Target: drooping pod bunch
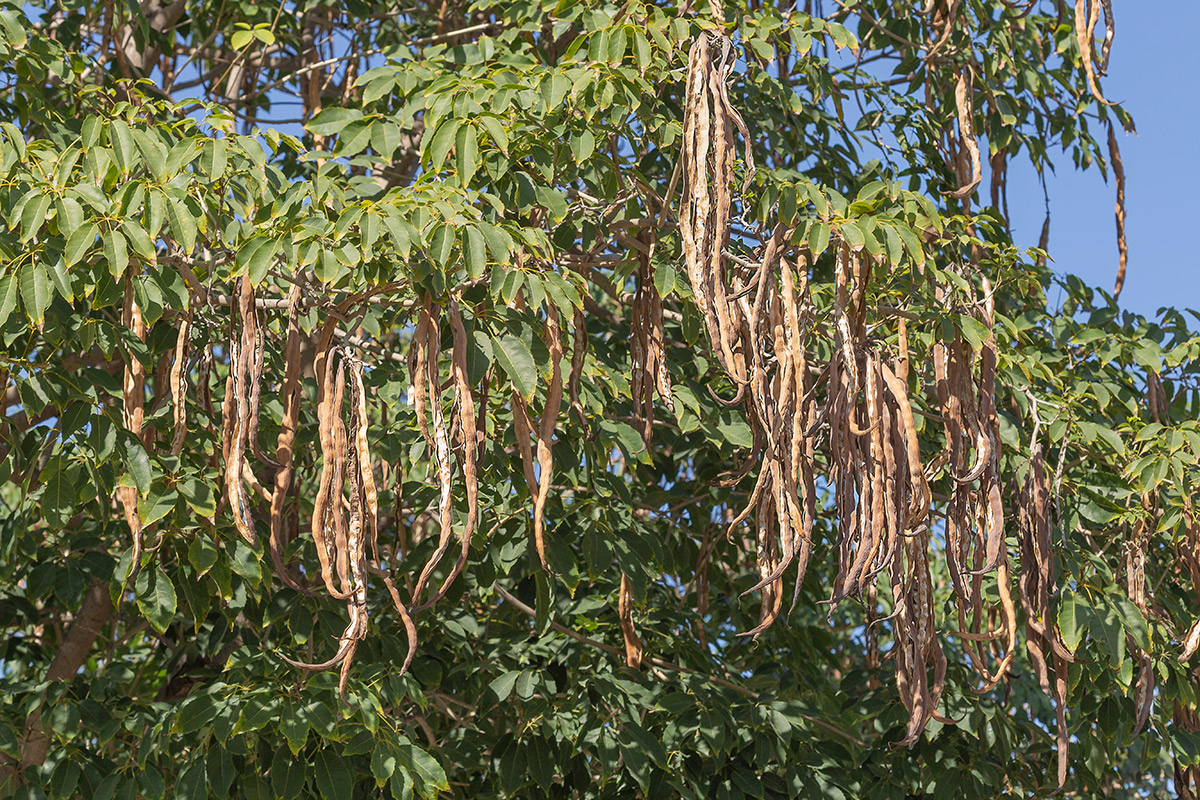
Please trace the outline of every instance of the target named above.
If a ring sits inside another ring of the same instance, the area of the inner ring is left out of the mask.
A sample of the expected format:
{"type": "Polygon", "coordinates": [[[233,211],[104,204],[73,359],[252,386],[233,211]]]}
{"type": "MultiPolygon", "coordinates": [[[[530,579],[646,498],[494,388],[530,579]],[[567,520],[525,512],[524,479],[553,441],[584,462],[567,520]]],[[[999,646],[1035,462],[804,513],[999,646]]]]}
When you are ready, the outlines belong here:
{"type": "Polygon", "coordinates": [[[1106,105],[1112,105],[1101,93],[1097,76],[1106,74],[1115,28],[1111,4],[1111,0],[1075,0],[1074,11],[1074,27],[1083,67],[1089,90],[1098,101],[1106,105]],[[1095,31],[1102,12],[1104,17],[1106,32],[1099,54],[1095,48],[1095,31]]]}
{"type": "MultiPolygon", "coordinates": [[[[427,600],[416,607],[416,612],[428,608],[444,596],[467,563],[472,539],[478,520],[478,458],[484,430],[476,418],[475,401],[467,374],[467,335],[457,299],[449,297],[447,307],[452,335],[451,364],[451,385],[454,396],[453,431],[459,444],[457,448],[468,506],[467,520],[460,538],[460,552],[452,568],[437,591],[427,600]]],[[[424,325],[418,324],[418,332],[424,331],[423,352],[417,355],[427,368],[423,379],[428,382],[425,392],[435,405],[433,412],[434,429],[433,440],[439,483],[439,508],[443,527],[436,551],[424,568],[414,591],[414,604],[433,571],[444,556],[452,540],[450,527],[449,506],[452,496],[452,487],[440,481],[449,479],[449,447],[445,445],[444,418],[440,406],[440,382],[437,351],[439,344],[438,321],[433,314],[431,303],[422,309],[424,325]]],[[[427,405],[423,402],[417,407],[419,417],[427,405]]],[[[422,430],[428,430],[428,423],[421,423],[422,430]]],[[[412,380],[420,380],[423,376],[415,375],[412,380]]]]}
{"type": "Polygon", "coordinates": [[[1016,620],[1008,570],[1000,476],[1000,435],[995,403],[997,349],[994,327],[994,297],[985,278],[983,299],[971,310],[989,332],[976,353],[961,336],[934,343],[933,356],[937,398],[943,418],[946,447],[944,465],[951,484],[946,508],[946,561],[957,600],[956,605],[965,652],[984,681],[984,692],[1002,680],[1015,654],[1016,620]],[[987,604],[983,587],[984,575],[996,572],[999,604],[987,604]],[[989,653],[999,646],[998,665],[992,670],[987,664],[989,653]]]}
{"type": "Polygon", "coordinates": [[[932,577],[929,564],[929,530],[923,527],[920,532],[905,538],[891,564],[894,639],[895,643],[889,654],[895,661],[897,690],[910,716],[906,734],[897,746],[911,746],[917,742],[930,719],[951,723],[937,712],[947,669],[947,660],[938,640],[934,612],[932,577]],[[928,674],[931,662],[933,667],[932,682],[928,674]]]}
{"type": "MultiPolygon", "coordinates": [[[[246,486],[249,481],[260,494],[264,494],[247,460],[247,445],[252,435],[257,439],[257,421],[265,343],[265,337],[260,333],[253,285],[247,276],[239,280],[239,294],[231,304],[230,334],[228,348],[230,363],[222,409],[223,419],[222,449],[224,458],[225,499],[232,511],[236,529],[247,545],[256,546],[257,540],[250,498],[246,486]]],[[[256,454],[260,453],[256,440],[249,449],[256,454]]]]}
{"type": "MultiPolygon", "coordinates": [[[[1011,596],[999,480],[999,435],[995,404],[996,347],[991,289],[984,281],[983,299],[968,310],[989,332],[977,354],[960,336],[934,346],[938,406],[945,425],[945,451],[928,466],[923,462],[909,389],[907,334],[903,318],[897,325],[897,359],[885,358],[887,343],[874,332],[884,320],[869,306],[874,259],[840,244],[835,255],[835,299],[827,324],[818,326],[806,306],[807,269],[801,264],[799,282],[785,261],[792,232],[779,223],[757,252],[757,266],[728,256],[734,173],[734,129],[742,127],[725,90],[728,44],[704,34],[690,50],[680,171],[683,179],[679,226],[689,281],[715,356],[736,394],[726,405],[742,405],[755,436],[748,460],[722,483],[732,485],[759,467],[747,504],[729,520],[729,536],[753,514],[753,540],[762,606],[759,623],[749,634],[758,635],[781,615],[783,572],[796,564],[794,603],[808,561],[815,504],[818,428],[828,426],[828,443],[823,453],[836,504],[838,569],[829,603],[835,605],[846,597],[874,597],[877,583],[886,574],[893,590],[892,624],[897,681],[910,714],[909,745],[935,716],[947,665],[936,630],[928,552],[932,481],[943,468],[949,477],[947,547],[963,642],[987,690],[1004,677],[1015,654],[1016,616],[1011,596]],[[819,327],[831,343],[823,408],[815,401],[805,338],[819,327]],[[986,574],[996,574],[1000,602],[989,605],[982,584],[986,574]],[[997,666],[987,666],[994,649],[997,666]]],[[[960,198],[972,194],[982,173],[971,108],[970,66],[960,68],[954,90],[960,141],[955,148],[960,198]]],[[[954,9],[949,10],[945,30],[951,29],[954,9]]]]}
{"type": "Polygon", "coordinates": [[[1057,585],[1051,543],[1050,494],[1046,476],[1043,450],[1037,436],[1039,426],[1035,425],[1028,471],[1018,497],[1018,528],[1020,543],[1021,573],[1018,584],[1026,625],[1026,648],[1035,674],[1044,693],[1051,699],[1055,707],[1058,786],[1064,785],[1067,777],[1070,738],[1066,719],[1067,665],[1075,660],[1060,638],[1051,604],[1051,597],[1057,585]]]}
{"type": "MultiPolygon", "coordinates": [[[[729,535],[753,512],[755,516],[755,551],[759,581],[747,591],[763,591],[759,623],[749,634],[756,635],[771,625],[781,612],[784,593],[782,575],[793,563],[797,564],[791,603],[796,603],[811,552],[813,523],[816,511],[814,427],[817,415],[807,357],[805,340],[810,301],[807,295],[807,265],[801,260],[797,268],[779,259],[777,279],[775,268],[762,271],[760,290],[767,313],[759,315],[757,301],[748,318],[761,321],[757,336],[748,339],[769,344],[769,348],[757,347],[751,351],[749,388],[744,403],[748,414],[759,423],[761,463],[759,474],[747,504],[726,528],[729,535]]],[[[769,246],[763,261],[775,260],[769,246]]]]}
{"type": "MultiPolygon", "coordinates": [[[[736,151],[733,130],[734,126],[748,139],[745,123],[730,102],[725,80],[733,64],[732,44],[727,38],[701,34],[689,52],[680,168],[683,191],[680,213],[680,229],[684,260],[698,310],[703,318],[718,362],[738,388],[746,383],[746,354],[741,350],[742,305],[729,301],[724,252],[729,242],[736,151]]],[[[747,141],[745,156],[748,182],[753,172],[753,158],[747,141]]]]}
{"type": "Polygon", "coordinates": [[[427,297],[421,304],[409,356],[411,397],[420,430],[432,454],[432,463],[439,490],[438,501],[439,541],[434,555],[424,567],[412,591],[413,605],[418,607],[425,586],[441,558],[449,547],[453,534],[452,502],[453,498],[452,467],[449,437],[443,409],[439,360],[441,351],[440,342],[440,308],[427,297]]]}
{"type": "Polygon", "coordinates": [[[907,327],[899,325],[899,353],[893,370],[866,337],[866,298],[873,266],[870,260],[843,247],[839,252],[835,269],[834,344],[828,370],[828,389],[824,416],[829,427],[829,459],[839,525],[839,565],[831,601],[835,605],[847,596],[859,596],[884,570],[903,559],[901,539],[922,533],[932,497],[921,461],[915,421],[908,393],[907,327]]]}
{"type": "MultiPolygon", "coordinates": [[[[339,640],[338,650],[329,660],[319,663],[305,663],[284,657],[291,665],[309,670],[320,670],[341,664],[339,688],[344,700],[347,680],[356,649],[368,632],[369,622],[367,599],[368,574],[372,567],[381,573],[378,543],[378,497],[367,434],[369,425],[362,362],[343,348],[334,347],[325,357],[319,377],[322,385],[321,430],[323,457],[322,475],[314,508],[313,531],[323,580],[330,595],[347,603],[349,621],[339,640]]],[[[402,669],[407,669],[415,646],[415,631],[403,603],[395,602],[409,635],[410,651],[402,669]]],[[[384,575],[394,600],[398,600],[389,576],[384,575]]]]}
{"type": "Polygon", "coordinates": [[[299,322],[301,290],[299,284],[293,284],[288,296],[287,329],[284,350],[284,365],[285,373],[280,392],[283,415],[276,443],[275,460],[277,464],[270,504],[270,527],[269,550],[276,573],[287,586],[306,594],[312,593],[292,573],[282,556],[287,546],[286,513],[287,499],[293,483],[294,467],[294,449],[301,405],[301,332],[299,322]]]}

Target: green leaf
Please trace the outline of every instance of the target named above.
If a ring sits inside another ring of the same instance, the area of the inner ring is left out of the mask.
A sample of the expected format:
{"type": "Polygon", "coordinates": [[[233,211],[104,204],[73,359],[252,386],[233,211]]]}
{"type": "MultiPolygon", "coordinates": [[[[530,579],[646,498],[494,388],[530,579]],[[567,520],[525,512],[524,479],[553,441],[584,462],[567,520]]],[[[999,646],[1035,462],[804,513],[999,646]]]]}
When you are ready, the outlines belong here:
{"type": "Polygon", "coordinates": [[[305,127],[313,134],[321,136],[327,136],[337,134],[352,122],[362,119],[363,114],[361,110],[336,106],[324,109],[314,116],[305,127]]]}
{"type": "Polygon", "coordinates": [[[103,233],[104,255],[109,267],[110,274],[116,279],[122,279],[128,266],[128,253],[126,241],[120,232],[113,230],[103,233]]]}
{"type": "Polygon", "coordinates": [[[39,326],[43,324],[45,312],[52,298],[51,286],[47,273],[46,267],[41,263],[33,262],[25,265],[22,269],[20,275],[20,287],[22,303],[27,316],[31,323],[39,326]]]}
{"type": "Polygon", "coordinates": [[[366,149],[371,139],[372,125],[371,120],[361,119],[350,122],[339,134],[336,149],[337,155],[347,157],[356,155],[366,149]]]}
{"type": "Polygon", "coordinates": [[[216,563],[219,553],[218,549],[208,536],[201,534],[196,534],[189,545],[188,550],[188,559],[198,576],[204,575],[216,563]]]}
{"type": "Polygon", "coordinates": [[[336,798],[342,795],[348,787],[352,785],[351,774],[341,757],[330,749],[324,749],[318,753],[314,767],[317,788],[322,798],[336,798]]]}
{"type": "Polygon", "coordinates": [[[1068,590],[1063,592],[1059,605],[1058,618],[1058,626],[1063,644],[1073,653],[1079,645],[1083,638],[1084,632],[1080,617],[1079,608],[1083,603],[1073,591],[1068,590]]]}
{"type": "Polygon", "coordinates": [[[54,198],[49,194],[41,194],[26,203],[22,210],[21,217],[22,236],[21,241],[26,242],[33,238],[39,231],[49,211],[54,198]]]}
{"type": "Polygon", "coordinates": [[[149,525],[164,517],[174,509],[179,493],[173,489],[162,492],[156,492],[152,486],[152,490],[140,498],[138,504],[138,513],[143,525],[149,525]]]}
{"type": "Polygon", "coordinates": [[[20,282],[17,276],[11,275],[5,275],[0,278],[0,320],[7,320],[16,307],[19,295],[19,286],[20,282]]]}
{"type": "Polygon", "coordinates": [[[226,750],[218,745],[209,750],[206,762],[206,775],[210,793],[221,800],[228,797],[230,788],[236,775],[232,758],[226,750]]]}
{"type": "Polygon", "coordinates": [[[49,523],[56,527],[64,526],[73,515],[76,495],[75,476],[61,457],[54,457],[42,473],[43,490],[41,501],[43,513],[49,523]]]}
{"type": "Polygon", "coordinates": [[[97,228],[95,224],[88,222],[76,229],[67,240],[64,251],[64,257],[66,266],[70,267],[82,259],[95,243],[97,228]]]}
{"type": "Polygon", "coordinates": [[[171,198],[166,205],[167,216],[172,236],[177,244],[182,248],[184,252],[189,254],[194,250],[197,236],[197,225],[185,200],[177,198],[171,198]]]}
{"type": "Polygon", "coordinates": [[[984,341],[989,337],[990,332],[987,326],[972,316],[963,314],[958,316],[958,326],[964,337],[970,344],[973,350],[977,352],[981,351],[983,346],[984,341]]]}
{"type": "Polygon", "coordinates": [[[838,224],[839,232],[843,240],[854,250],[859,250],[865,245],[866,239],[862,229],[856,222],[848,220],[838,224]]]}
{"type": "Polygon", "coordinates": [[[128,432],[124,432],[121,439],[124,464],[140,493],[148,492],[151,484],[152,476],[149,459],[143,445],[137,438],[128,432]]]}
{"type": "Polygon", "coordinates": [[[809,248],[814,256],[821,254],[828,248],[831,236],[831,228],[829,224],[824,222],[817,222],[811,228],[809,233],[808,242],[809,248]]]}
{"type": "Polygon", "coordinates": [[[117,165],[121,172],[128,175],[136,165],[137,153],[132,134],[128,125],[123,120],[112,120],[109,126],[110,142],[117,165]]]}
{"type": "Polygon", "coordinates": [[[234,50],[241,50],[254,41],[254,33],[252,30],[242,29],[234,32],[230,39],[230,44],[234,50]]]}
{"type": "Polygon", "coordinates": [[[237,252],[236,263],[238,268],[236,274],[245,274],[250,278],[252,285],[259,286],[265,278],[271,265],[280,249],[280,243],[278,239],[263,236],[252,238],[237,252]]]}
{"type": "Polygon", "coordinates": [[[378,787],[382,787],[393,775],[397,766],[397,757],[392,748],[383,742],[378,742],[373,749],[371,763],[371,770],[378,787]]]}
{"type": "Polygon", "coordinates": [[[52,261],[47,262],[47,274],[56,292],[68,302],[74,301],[74,290],[72,285],[70,273],[63,259],[57,258],[52,261]]]}
{"type": "Polygon", "coordinates": [[[518,678],[523,673],[519,670],[509,671],[494,679],[489,685],[489,689],[493,695],[496,703],[503,703],[511,694],[518,678]]]}
{"type": "Polygon", "coordinates": [[[475,127],[469,123],[460,127],[456,135],[456,160],[460,183],[465,188],[469,186],[478,166],[478,135],[475,127]]]}
{"type": "Polygon", "coordinates": [[[448,224],[440,224],[434,230],[430,238],[430,257],[435,263],[444,268],[448,265],[453,247],[456,239],[454,228],[448,224]]]}
{"type": "Polygon", "coordinates": [[[417,790],[422,796],[431,800],[440,792],[449,790],[449,785],[447,777],[442,767],[431,755],[412,743],[405,741],[399,747],[401,763],[417,778],[417,790]]]}
{"type": "Polygon", "coordinates": [[[196,478],[185,478],[176,485],[178,489],[191,509],[202,517],[213,517],[216,513],[216,499],[211,487],[208,483],[196,478]]]}
{"type": "Polygon", "coordinates": [[[126,220],[122,225],[121,230],[125,235],[133,252],[144,261],[153,261],[156,256],[156,248],[146,231],[138,224],[132,220],[126,220]]]}
{"type": "Polygon", "coordinates": [[[280,747],[276,751],[270,767],[271,786],[278,798],[293,798],[300,797],[303,791],[307,772],[306,759],[293,757],[287,748],[280,747]]]}
{"type": "Polygon", "coordinates": [[[465,265],[468,275],[472,279],[478,279],[484,275],[486,268],[486,256],[485,241],[483,235],[475,225],[469,225],[464,228],[464,248],[463,252],[465,265]]]}
{"type": "Polygon", "coordinates": [[[450,118],[443,121],[434,133],[427,148],[424,148],[428,156],[428,169],[432,172],[439,172],[451,148],[456,141],[457,133],[462,121],[455,118],[450,118]]]}
{"type": "Polygon", "coordinates": [[[139,593],[137,600],[138,606],[143,615],[153,628],[160,633],[164,633],[172,620],[177,609],[177,597],[174,586],[164,571],[160,568],[155,568],[149,593],[139,593]]]}
{"type": "Polygon", "coordinates": [[[581,164],[591,157],[595,150],[595,137],[591,130],[585,129],[578,134],[570,138],[569,143],[573,158],[577,164],[581,164]]]}
{"type": "Polygon", "coordinates": [[[507,334],[493,338],[493,355],[508,375],[514,387],[527,401],[532,400],[537,383],[537,370],[531,350],[525,341],[511,334],[507,334]]]}

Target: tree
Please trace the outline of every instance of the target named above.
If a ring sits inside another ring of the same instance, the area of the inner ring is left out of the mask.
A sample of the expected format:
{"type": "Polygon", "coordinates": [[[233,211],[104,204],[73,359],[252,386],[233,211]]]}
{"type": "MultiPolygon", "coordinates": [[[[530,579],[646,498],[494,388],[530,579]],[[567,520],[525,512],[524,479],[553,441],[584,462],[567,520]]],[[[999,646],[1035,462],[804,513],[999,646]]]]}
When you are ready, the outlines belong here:
{"type": "Polygon", "coordinates": [[[0,9],[0,193],[3,481],[0,748],[5,792],[24,797],[840,797],[1149,796],[1195,796],[1200,775],[1196,668],[1200,532],[1191,498],[1197,478],[1197,338],[1180,312],[1147,321],[1116,306],[1125,264],[1118,130],[1133,122],[1100,88],[1114,28],[1108,3],[966,0],[753,3],[262,4],[147,0],[140,4],[30,4],[0,9]],[[1121,273],[1112,296],[1047,269],[1049,216],[1039,249],[1018,249],[1007,229],[1006,163],[1024,157],[1043,172],[1057,153],[1115,176],[1121,273]]]}

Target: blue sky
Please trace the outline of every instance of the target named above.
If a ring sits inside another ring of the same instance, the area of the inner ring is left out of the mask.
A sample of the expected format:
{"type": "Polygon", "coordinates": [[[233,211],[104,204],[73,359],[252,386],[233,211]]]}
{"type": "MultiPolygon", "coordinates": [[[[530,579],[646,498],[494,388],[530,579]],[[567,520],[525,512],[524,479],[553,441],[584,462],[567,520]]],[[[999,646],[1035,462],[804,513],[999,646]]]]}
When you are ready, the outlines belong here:
{"type": "MultiPolygon", "coordinates": [[[[1200,183],[1200,91],[1194,77],[1200,69],[1200,49],[1193,38],[1200,27],[1200,3],[1195,0],[1164,0],[1149,14],[1145,0],[1113,0],[1116,32],[1108,75],[1101,83],[1107,99],[1121,102],[1135,118],[1139,135],[1119,136],[1127,180],[1128,275],[1120,301],[1125,308],[1151,317],[1161,305],[1200,310],[1200,256],[1190,237],[1197,229],[1193,191],[1200,183]]],[[[1096,169],[1085,175],[1075,171],[1069,156],[1055,159],[1058,172],[1048,178],[1052,220],[1050,251],[1056,272],[1074,273],[1090,284],[1112,290],[1117,264],[1114,215],[1115,185],[1105,182],[1096,169]]],[[[1031,167],[1019,169],[1015,159],[1010,167],[1009,198],[1014,238],[1020,246],[1036,244],[1044,216],[1041,188],[1031,167]]]]}

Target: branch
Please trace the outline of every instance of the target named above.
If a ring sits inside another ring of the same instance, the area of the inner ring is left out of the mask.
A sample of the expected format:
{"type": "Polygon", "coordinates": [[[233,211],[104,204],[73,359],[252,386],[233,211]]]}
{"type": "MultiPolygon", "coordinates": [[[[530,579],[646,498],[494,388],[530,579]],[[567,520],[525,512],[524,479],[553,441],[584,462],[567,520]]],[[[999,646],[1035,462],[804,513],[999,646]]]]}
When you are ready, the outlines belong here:
{"type": "MultiPolygon", "coordinates": [[[[47,681],[67,681],[72,679],[85,662],[95,641],[112,610],[108,584],[94,579],[85,596],[81,607],[49,667],[46,676],[47,681]]],[[[39,766],[45,762],[50,740],[43,727],[42,716],[43,700],[28,717],[20,747],[20,760],[18,772],[30,766],[39,766]]],[[[8,777],[0,771],[0,787],[5,785],[8,777]]]]}

